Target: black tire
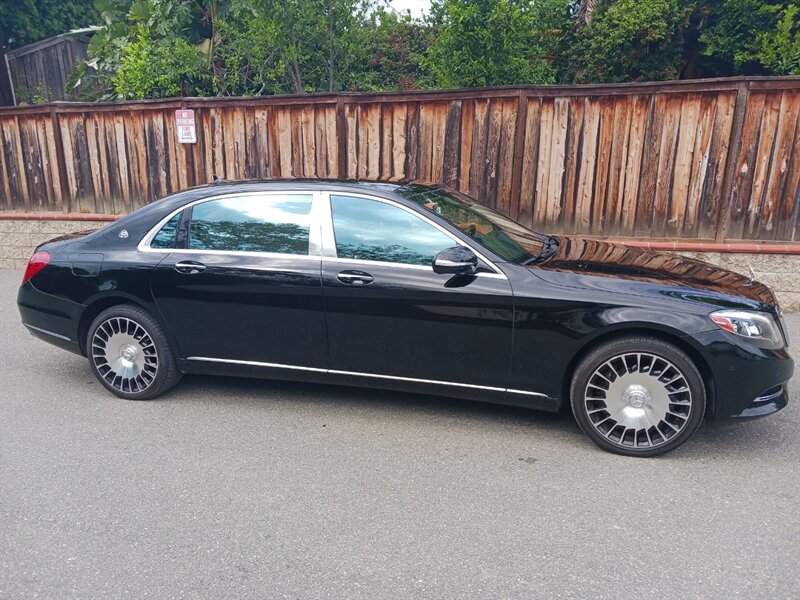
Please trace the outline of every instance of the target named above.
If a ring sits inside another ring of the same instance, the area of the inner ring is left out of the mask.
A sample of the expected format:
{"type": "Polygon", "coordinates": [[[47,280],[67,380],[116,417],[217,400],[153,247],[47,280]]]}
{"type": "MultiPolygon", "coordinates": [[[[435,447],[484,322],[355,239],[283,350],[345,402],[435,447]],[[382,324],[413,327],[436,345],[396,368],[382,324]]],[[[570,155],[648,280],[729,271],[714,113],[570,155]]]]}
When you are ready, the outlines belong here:
{"type": "Polygon", "coordinates": [[[680,349],[658,338],[647,336],[626,336],[603,344],[594,349],[580,362],[573,375],[570,389],[571,405],[575,417],[582,430],[603,449],[622,455],[646,457],[660,455],[675,449],[692,436],[702,422],[706,404],[705,387],[701,375],[693,361],[680,349]]]}
{"type": "Polygon", "coordinates": [[[132,400],[147,400],[155,398],[173,387],[181,378],[173,353],[161,327],[148,312],[139,307],[131,305],[117,305],[103,311],[94,320],[88,330],[86,348],[90,366],[95,376],[104,387],[121,398],[132,400]]]}

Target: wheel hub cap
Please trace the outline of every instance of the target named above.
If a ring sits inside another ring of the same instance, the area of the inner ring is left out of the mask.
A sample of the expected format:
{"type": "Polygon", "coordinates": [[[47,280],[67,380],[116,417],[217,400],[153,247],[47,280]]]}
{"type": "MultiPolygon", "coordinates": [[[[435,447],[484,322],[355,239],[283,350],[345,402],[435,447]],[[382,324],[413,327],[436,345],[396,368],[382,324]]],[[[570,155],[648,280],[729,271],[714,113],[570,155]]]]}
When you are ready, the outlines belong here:
{"type": "Polygon", "coordinates": [[[136,361],[138,353],[136,348],[133,344],[128,344],[121,349],[120,356],[121,358],[129,363],[133,363],[136,361]]]}
{"type": "Polygon", "coordinates": [[[646,387],[640,384],[632,384],[628,386],[623,394],[623,401],[629,406],[636,409],[641,409],[652,400],[650,393],[646,387]]]}
{"type": "Polygon", "coordinates": [[[115,389],[125,392],[132,393],[144,391],[152,384],[158,369],[158,357],[155,345],[151,337],[142,325],[128,318],[114,317],[105,321],[96,329],[91,342],[91,357],[97,370],[106,382],[115,389]]]}
{"type": "Polygon", "coordinates": [[[683,429],[688,421],[692,408],[692,398],[688,383],[683,373],[671,362],[659,356],[648,353],[626,353],[614,357],[602,364],[591,376],[584,392],[584,405],[590,421],[595,429],[613,443],[626,447],[645,448],[663,444],[683,429]]]}

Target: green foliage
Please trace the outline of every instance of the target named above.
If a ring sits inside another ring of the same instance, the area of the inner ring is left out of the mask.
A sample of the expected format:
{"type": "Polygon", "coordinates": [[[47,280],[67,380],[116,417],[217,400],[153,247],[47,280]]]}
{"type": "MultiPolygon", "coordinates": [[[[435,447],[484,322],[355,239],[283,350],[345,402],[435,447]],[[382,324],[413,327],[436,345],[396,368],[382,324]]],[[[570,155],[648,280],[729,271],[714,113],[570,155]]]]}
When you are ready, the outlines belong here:
{"type": "Polygon", "coordinates": [[[194,82],[201,76],[203,60],[200,51],[182,38],[157,41],[152,38],[145,27],[138,27],[133,41],[124,48],[120,60],[120,66],[113,77],[113,87],[118,98],[133,99],[160,98],[191,94],[194,82]]]}
{"type": "Polygon", "coordinates": [[[93,5],[92,0],[3,0],[0,4],[0,43],[10,39],[12,47],[19,47],[75,29],[100,24],[98,14],[93,5]]]}
{"type": "Polygon", "coordinates": [[[716,74],[785,74],[790,72],[792,38],[798,29],[797,2],[772,2],[761,0],[722,0],[710,12],[707,26],[699,37],[705,55],[713,58],[718,63],[716,74]]]}
{"type": "MultiPolygon", "coordinates": [[[[433,0],[430,15],[421,21],[389,11],[381,0],[97,0],[93,18],[104,25],[89,45],[89,59],[74,70],[68,84],[82,99],[120,99],[194,95],[251,95],[349,90],[368,91],[530,84],[613,82],[750,74],[800,74],[800,0],[433,0]]],[[[54,0],[8,0],[0,11],[0,24],[8,20],[9,9],[36,4],[39,11],[55,9],[54,0]]],[[[76,0],[64,0],[59,6],[87,5],[76,0]]]]}
{"type": "Polygon", "coordinates": [[[776,25],[774,29],[761,32],[756,36],[757,57],[761,64],[773,74],[782,75],[800,75],[800,5],[793,4],[786,7],[776,25]]]}
{"type": "Polygon", "coordinates": [[[371,14],[368,26],[364,27],[356,56],[357,60],[351,60],[347,75],[342,77],[344,88],[356,91],[413,90],[430,86],[429,78],[422,64],[426,53],[433,41],[432,28],[406,15],[399,16],[380,7],[371,14]]]}
{"type": "Polygon", "coordinates": [[[568,3],[560,0],[444,0],[433,12],[441,30],[422,64],[432,72],[436,84],[443,87],[463,87],[534,83],[556,83],[556,70],[553,64],[554,53],[564,29],[568,24],[568,3]]]}
{"type": "Polygon", "coordinates": [[[591,22],[576,30],[570,47],[564,50],[567,55],[565,79],[577,82],[618,82],[623,81],[677,79],[679,74],[683,45],[683,34],[693,8],[677,0],[617,0],[599,4],[591,22]]]}

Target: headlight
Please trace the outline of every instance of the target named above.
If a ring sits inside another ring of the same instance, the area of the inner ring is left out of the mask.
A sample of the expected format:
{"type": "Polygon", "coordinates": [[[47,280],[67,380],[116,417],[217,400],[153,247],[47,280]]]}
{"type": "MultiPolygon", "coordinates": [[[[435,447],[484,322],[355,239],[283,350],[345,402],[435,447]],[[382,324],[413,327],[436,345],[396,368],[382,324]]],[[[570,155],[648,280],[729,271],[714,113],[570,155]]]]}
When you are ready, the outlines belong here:
{"type": "Polygon", "coordinates": [[[784,344],[783,336],[775,319],[768,313],[732,310],[721,310],[708,315],[712,321],[724,330],[746,339],[755,345],[763,348],[772,349],[782,348],[784,344]]]}

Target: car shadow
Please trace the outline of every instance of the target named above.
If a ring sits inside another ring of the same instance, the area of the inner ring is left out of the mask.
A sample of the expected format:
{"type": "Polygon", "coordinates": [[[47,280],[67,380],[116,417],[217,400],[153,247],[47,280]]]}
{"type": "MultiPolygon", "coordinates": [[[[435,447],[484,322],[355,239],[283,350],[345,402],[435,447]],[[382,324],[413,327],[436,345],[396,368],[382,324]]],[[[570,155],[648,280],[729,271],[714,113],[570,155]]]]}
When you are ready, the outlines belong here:
{"type": "MultiPolygon", "coordinates": [[[[441,396],[344,386],[249,378],[192,375],[185,377],[176,387],[157,399],[144,403],[234,404],[245,410],[260,410],[271,402],[306,407],[350,411],[356,414],[370,413],[395,419],[426,417],[456,420],[462,424],[466,421],[475,426],[506,426],[512,428],[529,428],[532,436],[541,433],[572,447],[580,445],[597,457],[610,455],[592,443],[579,428],[567,406],[556,414],[519,407],[486,403],[441,396]]],[[[770,418],[740,422],[725,422],[715,425],[703,423],[691,440],[676,450],[656,459],[661,460],[677,459],[702,461],[735,458],[758,460],[786,451],[793,443],[790,431],[798,425],[791,403],[789,408],[770,418]]],[[[60,369],[60,376],[66,376],[76,387],[94,384],[104,394],[108,394],[95,380],[82,358],[62,358],[75,361],[75,368],[60,369]]]]}

